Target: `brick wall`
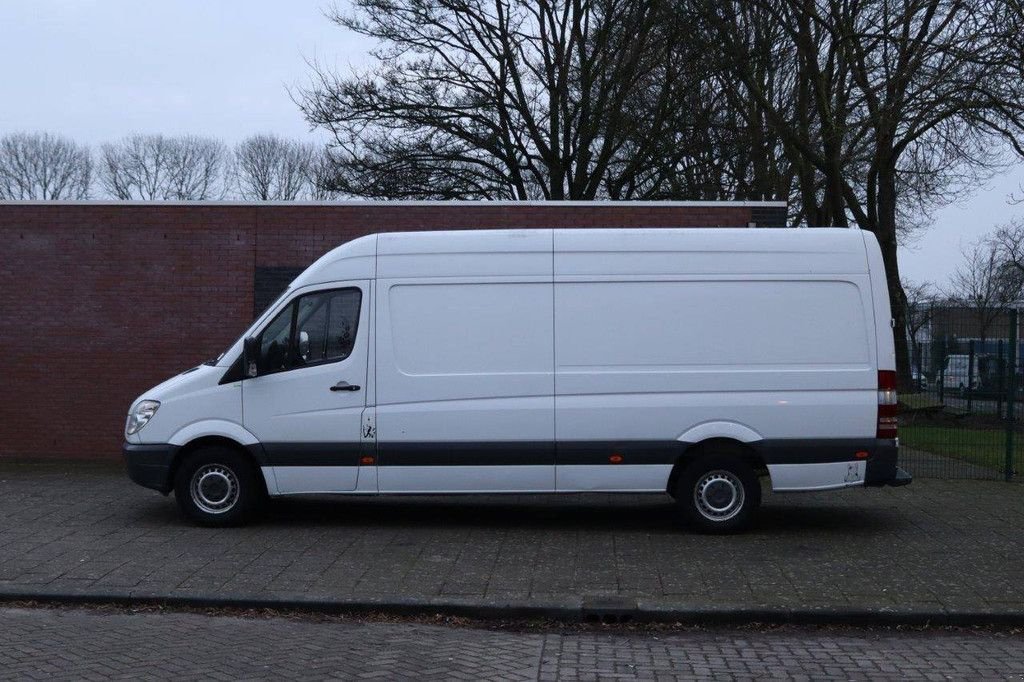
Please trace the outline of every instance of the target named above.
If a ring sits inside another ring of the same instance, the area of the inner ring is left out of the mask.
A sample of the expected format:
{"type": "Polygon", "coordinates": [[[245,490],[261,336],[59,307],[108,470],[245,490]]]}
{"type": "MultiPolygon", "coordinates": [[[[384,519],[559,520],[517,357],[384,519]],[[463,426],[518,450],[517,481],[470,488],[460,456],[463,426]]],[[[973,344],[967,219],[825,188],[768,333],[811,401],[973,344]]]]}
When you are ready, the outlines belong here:
{"type": "Polygon", "coordinates": [[[735,226],[778,218],[778,205],[752,204],[625,203],[617,204],[358,203],[344,204],[216,204],[0,203],[0,457],[118,458],[125,418],[131,400],[149,387],[226,349],[292,273],[341,243],[364,234],[387,231],[477,228],[735,226]]]}

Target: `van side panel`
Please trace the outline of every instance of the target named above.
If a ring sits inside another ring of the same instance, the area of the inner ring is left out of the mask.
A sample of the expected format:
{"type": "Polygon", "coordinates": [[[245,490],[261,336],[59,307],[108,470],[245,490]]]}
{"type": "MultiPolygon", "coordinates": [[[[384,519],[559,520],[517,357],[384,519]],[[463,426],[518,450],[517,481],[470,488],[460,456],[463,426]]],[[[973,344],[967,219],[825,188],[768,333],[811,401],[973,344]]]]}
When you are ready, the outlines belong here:
{"type": "MultiPolygon", "coordinates": [[[[443,253],[444,241],[424,236],[425,252],[380,254],[379,271],[390,276],[378,280],[376,393],[377,471],[380,492],[550,492],[554,490],[553,329],[550,230],[525,234],[469,234],[449,246],[463,251],[443,253]],[[509,249],[491,256],[485,249],[509,249]]],[[[403,251],[401,244],[391,244],[392,251],[403,251]]]]}
{"type": "Polygon", "coordinates": [[[728,251],[705,234],[697,237],[691,253],[680,238],[677,253],[647,253],[643,239],[616,244],[621,253],[600,253],[581,235],[555,232],[555,349],[557,490],[665,489],[671,466],[699,434],[702,439],[720,437],[748,442],[764,459],[786,489],[822,489],[863,483],[864,466],[841,467],[874,438],[877,403],[876,350],[872,294],[860,235],[847,230],[839,242],[833,230],[831,253],[808,231],[808,252],[790,253],[765,241],[770,259],[742,251],[728,251]],[[586,457],[563,458],[569,448],[586,451],[586,457]],[[818,456],[826,466],[807,468],[818,456]],[[634,464],[646,473],[625,470],[634,464]]]}
{"type": "Polygon", "coordinates": [[[619,393],[623,376],[628,375],[631,390],[648,392],[684,387],[688,390],[743,390],[769,385],[794,390],[823,385],[821,375],[828,375],[830,387],[839,390],[864,388],[866,374],[872,373],[872,344],[858,281],[760,278],[741,280],[690,279],[682,281],[602,281],[557,283],[555,288],[557,329],[556,346],[559,389],[571,393],[619,393]]]}
{"type": "Polygon", "coordinates": [[[378,256],[376,362],[377,472],[381,492],[585,491],[664,491],[673,464],[696,439],[727,438],[743,441],[764,459],[779,490],[812,490],[863,484],[863,453],[874,446],[880,341],[875,322],[879,306],[869,273],[864,239],[857,230],[747,231],[711,230],[589,230],[380,236],[378,256]],[[544,251],[545,236],[555,251],[544,251]]]}

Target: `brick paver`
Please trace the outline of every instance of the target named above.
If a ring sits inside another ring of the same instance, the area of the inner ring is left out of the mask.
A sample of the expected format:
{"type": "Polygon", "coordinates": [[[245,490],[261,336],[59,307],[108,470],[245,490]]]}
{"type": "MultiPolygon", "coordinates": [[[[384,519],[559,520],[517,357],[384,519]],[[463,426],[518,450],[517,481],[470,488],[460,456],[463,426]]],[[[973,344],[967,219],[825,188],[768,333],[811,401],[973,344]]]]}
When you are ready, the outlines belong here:
{"type": "Polygon", "coordinates": [[[88,611],[0,608],[0,678],[109,679],[316,679],[328,677],[351,679],[463,679],[467,680],[728,679],[1019,679],[1024,673],[1024,636],[979,632],[836,631],[832,630],[595,632],[505,631],[408,623],[314,621],[278,618],[248,619],[174,612],[133,614],[88,611]]]}
{"type": "Polygon", "coordinates": [[[370,498],[279,502],[261,523],[244,528],[215,530],[193,527],[179,519],[173,500],[132,485],[118,469],[0,465],[0,592],[203,595],[334,600],[377,600],[412,599],[472,603],[604,603],[660,608],[870,608],[1022,612],[1024,602],[1024,486],[987,481],[917,481],[905,488],[767,497],[759,522],[748,534],[717,538],[691,534],[674,526],[667,498],[638,496],[370,498]]]}

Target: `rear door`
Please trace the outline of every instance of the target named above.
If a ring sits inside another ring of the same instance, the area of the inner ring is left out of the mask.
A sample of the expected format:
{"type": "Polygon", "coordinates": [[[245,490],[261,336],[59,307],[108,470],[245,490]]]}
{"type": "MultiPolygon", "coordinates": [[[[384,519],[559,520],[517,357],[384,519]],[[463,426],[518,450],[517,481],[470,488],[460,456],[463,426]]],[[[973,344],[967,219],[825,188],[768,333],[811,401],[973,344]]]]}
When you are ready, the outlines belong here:
{"type": "Polygon", "coordinates": [[[279,494],[348,491],[356,489],[361,451],[360,432],[366,397],[370,288],[367,279],[312,287],[300,291],[262,331],[258,338],[260,347],[259,376],[243,381],[243,416],[245,427],[261,441],[279,494]]]}

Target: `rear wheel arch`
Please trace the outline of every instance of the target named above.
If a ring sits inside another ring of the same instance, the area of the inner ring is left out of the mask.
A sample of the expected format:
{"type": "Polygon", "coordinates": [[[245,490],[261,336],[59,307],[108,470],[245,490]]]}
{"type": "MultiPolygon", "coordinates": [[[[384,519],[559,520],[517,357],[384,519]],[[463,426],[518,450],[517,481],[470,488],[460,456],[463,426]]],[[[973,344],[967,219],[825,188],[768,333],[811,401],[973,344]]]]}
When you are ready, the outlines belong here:
{"type": "Polygon", "coordinates": [[[708,439],[688,445],[676,459],[667,482],[666,490],[670,495],[674,494],[679,478],[689,465],[704,455],[713,453],[718,454],[735,455],[748,464],[758,477],[769,475],[765,461],[759,453],[749,444],[734,439],[718,437],[708,439]]]}
{"type": "Polygon", "coordinates": [[[695,444],[687,449],[675,464],[669,485],[669,493],[673,495],[678,511],[679,520],[697,532],[718,534],[738,532],[748,527],[761,504],[762,488],[759,477],[766,469],[763,460],[755,449],[749,445],[731,439],[714,438],[695,444]]]}

